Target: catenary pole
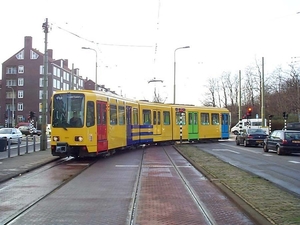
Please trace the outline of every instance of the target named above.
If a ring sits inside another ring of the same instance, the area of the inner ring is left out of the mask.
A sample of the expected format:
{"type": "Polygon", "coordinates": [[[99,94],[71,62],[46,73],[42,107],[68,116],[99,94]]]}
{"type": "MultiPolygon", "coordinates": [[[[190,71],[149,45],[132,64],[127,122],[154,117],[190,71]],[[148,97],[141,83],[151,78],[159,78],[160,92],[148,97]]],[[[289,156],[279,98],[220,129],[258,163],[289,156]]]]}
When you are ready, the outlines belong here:
{"type": "Polygon", "coordinates": [[[47,48],[48,36],[49,29],[48,18],[46,18],[46,20],[43,24],[42,26],[44,30],[45,36],[45,43],[44,62],[44,69],[43,84],[42,103],[42,118],[41,131],[40,150],[46,150],[47,148],[47,144],[46,127],[47,121],[46,113],[47,93],[47,87],[48,81],[47,83],[48,69],[48,52],[47,48]]]}

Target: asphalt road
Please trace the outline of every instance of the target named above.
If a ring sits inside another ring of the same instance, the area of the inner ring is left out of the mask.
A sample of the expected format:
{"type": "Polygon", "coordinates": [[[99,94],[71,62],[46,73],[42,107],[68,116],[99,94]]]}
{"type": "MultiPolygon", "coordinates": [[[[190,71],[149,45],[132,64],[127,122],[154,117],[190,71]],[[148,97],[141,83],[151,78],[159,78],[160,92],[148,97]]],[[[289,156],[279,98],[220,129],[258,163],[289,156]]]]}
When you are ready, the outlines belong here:
{"type": "Polygon", "coordinates": [[[222,141],[217,143],[201,144],[197,144],[201,149],[212,154],[216,156],[222,160],[231,164],[237,167],[250,172],[274,183],[282,187],[291,192],[300,196],[300,178],[299,174],[300,168],[300,154],[284,155],[278,155],[274,152],[264,153],[262,147],[251,147],[237,146],[234,141],[222,141]]]}

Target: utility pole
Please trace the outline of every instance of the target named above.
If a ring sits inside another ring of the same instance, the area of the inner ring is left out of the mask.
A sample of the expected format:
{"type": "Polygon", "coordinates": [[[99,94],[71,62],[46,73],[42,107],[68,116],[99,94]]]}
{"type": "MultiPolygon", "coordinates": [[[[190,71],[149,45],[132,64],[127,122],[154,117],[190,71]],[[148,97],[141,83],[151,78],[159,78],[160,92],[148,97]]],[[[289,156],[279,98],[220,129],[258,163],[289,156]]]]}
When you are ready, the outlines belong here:
{"type": "Polygon", "coordinates": [[[48,36],[49,29],[48,18],[46,18],[46,20],[42,25],[45,35],[45,43],[44,62],[44,72],[43,85],[42,104],[42,122],[41,127],[42,127],[41,131],[40,150],[46,150],[47,148],[47,144],[46,127],[47,119],[46,114],[47,94],[47,87],[48,81],[47,83],[48,69],[48,52],[47,48],[48,36]]]}
{"type": "Polygon", "coordinates": [[[238,80],[239,85],[238,100],[238,106],[239,104],[238,108],[239,122],[239,131],[241,134],[242,130],[242,119],[243,115],[242,117],[241,102],[241,70],[239,70],[239,82],[238,80]]]}
{"type": "Polygon", "coordinates": [[[265,118],[265,107],[264,92],[265,92],[264,89],[264,57],[262,57],[262,70],[261,85],[261,110],[262,126],[265,127],[266,127],[265,118]]]}

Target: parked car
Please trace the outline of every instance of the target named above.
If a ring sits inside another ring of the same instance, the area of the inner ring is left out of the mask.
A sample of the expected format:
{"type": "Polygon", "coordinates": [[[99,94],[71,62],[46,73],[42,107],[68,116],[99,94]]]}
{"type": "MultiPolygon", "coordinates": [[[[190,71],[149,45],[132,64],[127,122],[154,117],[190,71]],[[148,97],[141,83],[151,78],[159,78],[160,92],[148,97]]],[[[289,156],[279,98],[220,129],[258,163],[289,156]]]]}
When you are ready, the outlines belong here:
{"type": "Polygon", "coordinates": [[[26,136],[29,135],[36,135],[40,136],[41,135],[41,131],[36,129],[36,128],[33,127],[32,129],[32,133],[30,132],[31,126],[20,126],[18,129],[20,130],[22,134],[26,136]]]}
{"type": "Polygon", "coordinates": [[[31,126],[31,123],[27,122],[20,122],[14,127],[17,128],[18,128],[22,126],[31,126]]]}
{"type": "Polygon", "coordinates": [[[270,150],[274,150],[279,155],[291,153],[300,153],[300,131],[292,130],[275,130],[264,140],[263,147],[264,152],[268,152],[270,150]]]}
{"type": "Polygon", "coordinates": [[[20,139],[20,144],[22,139],[22,134],[20,130],[16,128],[1,128],[0,131],[0,138],[4,138],[7,139],[7,143],[9,139],[11,142],[12,143],[18,143],[20,139]]]}
{"type": "Polygon", "coordinates": [[[263,145],[264,139],[268,136],[264,129],[245,129],[241,131],[243,132],[237,134],[236,139],[236,145],[238,145],[243,144],[245,147],[250,145],[254,146],[263,145]]]}

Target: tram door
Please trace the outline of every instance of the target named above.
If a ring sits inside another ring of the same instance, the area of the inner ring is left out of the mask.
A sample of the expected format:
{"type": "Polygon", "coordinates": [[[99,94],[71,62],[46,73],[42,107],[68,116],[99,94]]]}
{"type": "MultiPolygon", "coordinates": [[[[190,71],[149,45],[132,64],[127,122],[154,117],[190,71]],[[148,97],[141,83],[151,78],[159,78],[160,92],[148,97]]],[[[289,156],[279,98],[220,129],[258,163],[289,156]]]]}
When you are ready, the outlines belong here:
{"type": "Polygon", "coordinates": [[[229,138],[229,123],[230,121],[229,114],[225,113],[222,113],[221,116],[221,137],[222,139],[226,139],[229,138]]]}
{"type": "Polygon", "coordinates": [[[153,135],[160,135],[162,132],[161,115],[161,111],[159,110],[153,110],[153,135]]]}
{"type": "Polygon", "coordinates": [[[97,150],[98,152],[108,150],[107,133],[107,107],[108,109],[107,105],[108,103],[101,101],[97,101],[97,150]]]}
{"type": "Polygon", "coordinates": [[[194,139],[198,140],[199,136],[198,127],[199,129],[198,122],[198,113],[196,112],[188,112],[188,139],[191,140],[196,140],[194,139]]]}
{"type": "Polygon", "coordinates": [[[131,129],[132,125],[132,107],[130,106],[126,106],[126,137],[127,145],[129,145],[133,144],[132,137],[132,127],[131,129]]]}

